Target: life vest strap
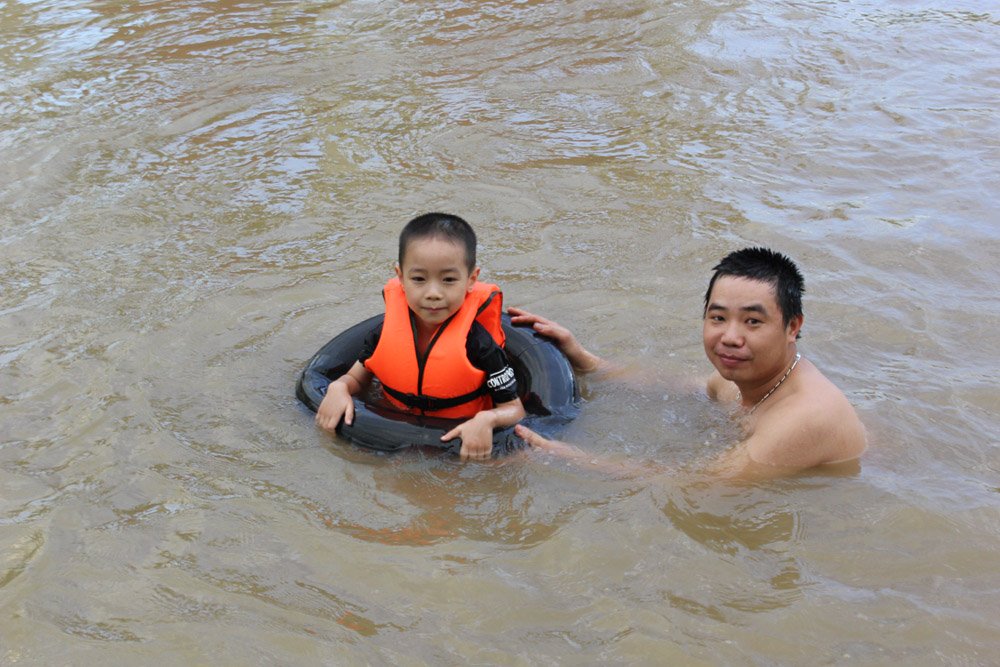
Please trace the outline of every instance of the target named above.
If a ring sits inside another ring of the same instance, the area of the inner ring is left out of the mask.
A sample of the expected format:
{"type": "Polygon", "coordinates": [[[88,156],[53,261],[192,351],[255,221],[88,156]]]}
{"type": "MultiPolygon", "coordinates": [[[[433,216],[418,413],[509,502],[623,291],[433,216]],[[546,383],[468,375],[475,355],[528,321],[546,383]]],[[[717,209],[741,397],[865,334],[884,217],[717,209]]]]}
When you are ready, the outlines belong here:
{"type": "Polygon", "coordinates": [[[412,394],[399,391],[383,384],[382,388],[384,392],[407,407],[427,412],[443,410],[453,408],[471,401],[487,393],[486,387],[482,386],[476,390],[460,396],[444,398],[412,394]]]}
{"type": "Polygon", "coordinates": [[[502,293],[498,290],[493,290],[489,295],[479,307],[477,310],[477,317],[485,311],[492,303],[495,297],[496,297],[502,293]]]}

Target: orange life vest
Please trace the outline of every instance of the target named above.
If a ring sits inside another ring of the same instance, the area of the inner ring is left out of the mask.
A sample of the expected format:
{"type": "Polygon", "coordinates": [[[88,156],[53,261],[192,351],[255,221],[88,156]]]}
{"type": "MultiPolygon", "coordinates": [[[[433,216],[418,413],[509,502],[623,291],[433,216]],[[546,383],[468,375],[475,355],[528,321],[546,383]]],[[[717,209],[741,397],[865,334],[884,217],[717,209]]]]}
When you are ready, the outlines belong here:
{"type": "Polygon", "coordinates": [[[387,400],[402,411],[443,418],[466,418],[494,406],[485,386],[485,372],[473,366],[467,357],[466,341],[473,323],[477,320],[502,348],[506,339],[501,326],[502,294],[497,285],[476,282],[458,311],[437,329],[423,354],[418,354],[416,347],[416,332],[402,286],[398,278],[392,278],[384,287],[385,316],[380,338],[373,354],[363,365],[380,380],[387,400]]]}

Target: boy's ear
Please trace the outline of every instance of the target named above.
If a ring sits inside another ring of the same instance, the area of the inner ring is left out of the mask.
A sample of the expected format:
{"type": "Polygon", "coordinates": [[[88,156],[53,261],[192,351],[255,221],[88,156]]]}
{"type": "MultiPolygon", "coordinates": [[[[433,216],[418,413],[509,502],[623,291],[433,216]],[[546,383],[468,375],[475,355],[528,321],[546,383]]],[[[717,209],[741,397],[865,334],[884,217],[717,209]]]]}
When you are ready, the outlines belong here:
{"type": "Polygon", "coordinates": [[[401,281],[402,281],[403,278],[400,265],[398,263],[394,265],[395,274],[397,278],[401,281]]]}
{"type": "Polygon", "coordinates": [[[477,266],[470,274],[469,279],[467,285],[467,292],[471,292],[475,283],[478,279],[480,271],[480,267],[477,266]]]}

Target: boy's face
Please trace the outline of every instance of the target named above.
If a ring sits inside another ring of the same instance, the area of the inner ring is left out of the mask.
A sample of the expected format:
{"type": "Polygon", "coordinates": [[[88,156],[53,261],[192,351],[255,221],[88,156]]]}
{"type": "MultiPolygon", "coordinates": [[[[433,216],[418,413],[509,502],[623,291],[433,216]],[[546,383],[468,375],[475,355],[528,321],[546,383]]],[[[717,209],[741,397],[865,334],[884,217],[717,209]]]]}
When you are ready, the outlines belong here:
{"type": "Polygon", "coordinates": [[[396,272],[404,291],[408,305],[420,321],[428,326],[437,327],[460,309],[467,294],[472,288],[479,274],[478,266],[470,273],[466,265],[466,254],[462,245],[443,238],[430,237],[414,239],[407,245],[401,266],[396,266],[396,272]]]}

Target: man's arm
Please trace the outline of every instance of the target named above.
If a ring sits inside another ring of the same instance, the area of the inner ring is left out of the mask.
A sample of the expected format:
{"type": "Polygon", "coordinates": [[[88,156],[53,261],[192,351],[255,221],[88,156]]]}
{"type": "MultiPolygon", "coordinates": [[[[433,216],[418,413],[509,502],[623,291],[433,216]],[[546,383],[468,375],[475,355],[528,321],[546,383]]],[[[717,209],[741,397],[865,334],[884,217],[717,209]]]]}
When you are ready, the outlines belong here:
{"type": "MultiPolygon", "coordinates": [[[[514,432],[534,449],[566,460],[580,467],[623,478],[640,479],[671,472],[671,469],[656,462],[635,463],[635,462],[613,460],[596,456],[568,443],[547,439],[521,425],[517,425],[514,432]]],[[[728,450],[713,461],[705,465],[704,471],[718,478],[734,480],[759,480],[776,478],[794,473],[798,468],[760,463],[751,459],[745,441],[728,450]]]]}
{"type": "Polygon", "coordinates": [[[761,416],[752,426],[752,434],[737,446],[736,450],[745,449],[747,459],[756,464],[782,469],[804,469],[826,464],[837,463],[858,458],[867,447],[864,429],[850,405],[839,395],[825,397],[821,395],[806,399],[803,395],[787,400],[773,410],[761,416]]]}
{"type": "MultiPolygon", "coordinates": [[[[797,426],[793,420],[776,428],[765,425],[765,435],[754,435],[738,443],[705,465],[704,471],[716,477],[737,480],[762,480],[786,476],[811,467],[856,459],[865,447],[847,446],[838,443],[851,443],[850,433],[825,433],[816,427],[797,426]]],[[[519,424],[514,431],[533,448],[565,459],[583,467],[619,476],[640,478],[665,472],[669,469],[656,463],[639,465],[629,462],[612,460],[592,455],[571,444],[547,439],[519,424]]]]}
{"type": "Polygon", "coordinates": [[[739,394],[735,384],[726,380],[715,370],[706,382],[706,391],[709,399],[720,402],[725,401],[732,401],[736,400],[739,394]]]}
{"type": "Polygon", "coordinates": [[[602,380],[622,380],[638,386],[650,386],[665,387],[672,391],[699,391],[702,386],[702,379],[695,380],[688,378],[665,378],[661,374],[650,372],[648,368],[636,363],[621,365],[602,358],[585,349],[567,328],[551,320],[515,307],[507,308],[515,325],[529,325],[538,333],[552,340],[568,359],[575,371],[581,374],[595,374],[602,380]]]}
{"type": "Polygon", "coordinates": [[[609,363],[585,349],[567,328],[543,317],[515,307],[511,307],[507,309],[511,317],[511,322],[516,325],[531,326],[536,332],[553,340],[558,347],[569,360],[575,371],[587,373],[605,369],[609,363]]]}
{"type": "Polygon", "coordinates": [[[667,469],[652,462],[640,464],[597,457],[569,443],[548,439],[536,433],[523,425],[519,424],[515,428],[515,434],[522,439],[532,448],[570,461],[582,467],[592,469],[607,474],[630,478],[639,478],[663,472],[667,469]]]}

